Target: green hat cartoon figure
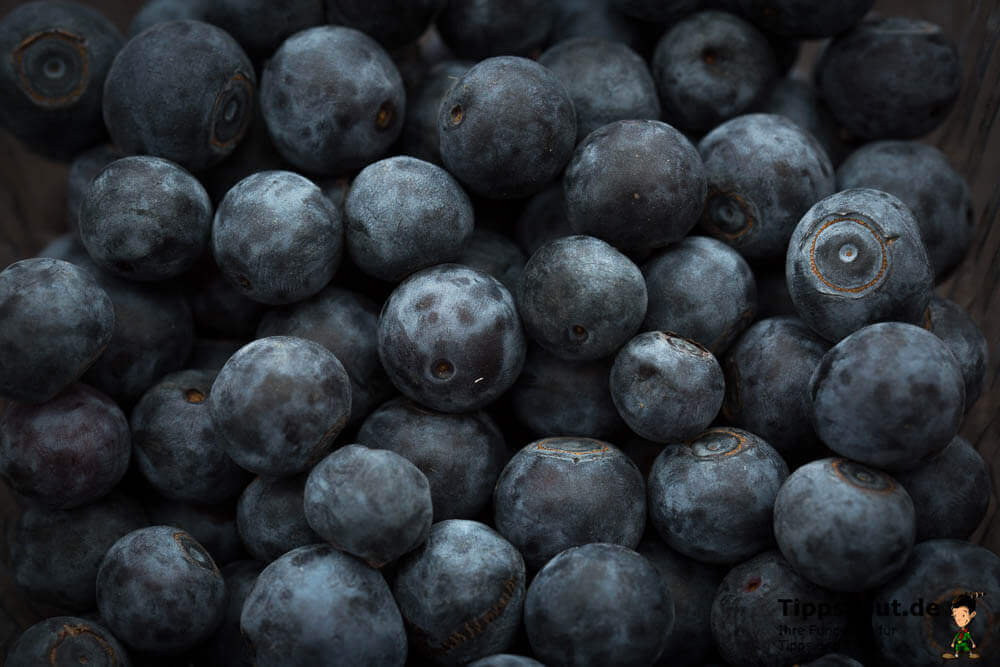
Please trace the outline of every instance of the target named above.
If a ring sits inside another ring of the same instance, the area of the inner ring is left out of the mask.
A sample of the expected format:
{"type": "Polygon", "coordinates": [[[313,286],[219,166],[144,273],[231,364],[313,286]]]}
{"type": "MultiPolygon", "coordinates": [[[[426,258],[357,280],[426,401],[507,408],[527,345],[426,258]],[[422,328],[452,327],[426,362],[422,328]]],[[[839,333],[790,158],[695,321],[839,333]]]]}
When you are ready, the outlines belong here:
{"type": "Polygon", "coordinates": [[[951,604],[953,620],[959,628],[950,645],[954,652],[941,654],[944,659],[955,659],[960,657],[964,651],[969,659],[976,659],[981,656],[974,651],[976,645],[967,627],[976,615],[975,606],[975,599],[983,596],[983,592],[969,592],[955,597],[951,604]]]}

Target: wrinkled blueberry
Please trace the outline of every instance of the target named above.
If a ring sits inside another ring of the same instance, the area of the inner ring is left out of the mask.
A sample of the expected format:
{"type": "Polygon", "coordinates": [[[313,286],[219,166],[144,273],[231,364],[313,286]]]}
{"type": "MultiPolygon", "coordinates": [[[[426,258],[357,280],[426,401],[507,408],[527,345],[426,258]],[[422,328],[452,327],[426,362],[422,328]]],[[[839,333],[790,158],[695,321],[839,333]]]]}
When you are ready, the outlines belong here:
{"type": "Polygon", "coordinates": [[[237,523],[240,535],[249,553],[258,561],[269,563],[291,550],[299,547],[322,542],[322,538],[309,526],[304,509],[304,490],[308,475],[304,473],[296,476],[283,478],[257,478],[247,486],[239,500],[237,508],[237,523]]]}

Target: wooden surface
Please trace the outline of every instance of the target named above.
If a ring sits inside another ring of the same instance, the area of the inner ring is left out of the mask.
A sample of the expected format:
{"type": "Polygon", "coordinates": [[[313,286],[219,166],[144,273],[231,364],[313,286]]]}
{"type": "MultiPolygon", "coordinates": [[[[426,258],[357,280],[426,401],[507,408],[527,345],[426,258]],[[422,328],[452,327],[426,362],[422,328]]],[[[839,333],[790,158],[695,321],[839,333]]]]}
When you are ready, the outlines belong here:
{"type": "MultiPolygon", "coordinates": [[[[991,467],[995,493],[988,516],[972,538],[1000,554],[1000,517],[995,499],[1000,470],[1000,387],[997,370],[1000,365],[1000,227],[996,224],[1000,208],[1000,131],[996,122],[1000,111],[1000,0],[877,0],[876,12],[925,18],[940,24],[957,42],[966,76],[960,100],[942,127],[925,140],[940,147],[969,182],[973,190],[977,221],[973,248],[951,278],[939,288],[939,293],[965,307],[986,334],[990,348],[989,370],[983,395],[968,415],[961,432],[977,447],[991,467]]],[[[37,253],[45,244],[66,231],[65,186],[67,167],[27,153],[10,135],[0,130],[0,267],[37,253]]],[[[15,588],[5,566],[0,566],[0,655],[4,655],[13,637],[29,624],[58,611],[26,600],[15,588]]],[[[82,0],[98,7],[124,31],[139,2],[125,0],[82,0]]],[[[0,531],[6,536],[17,509],[8,490],[0,483],[0,531]]],[[[802,63],[814,57],[821,45],[811,44],[803,49],[802,63]]],[[[21,3],[0,0],[0,17],[21,3]]],[[[6,547],[0,550],[6,560],[6,547]]]]}

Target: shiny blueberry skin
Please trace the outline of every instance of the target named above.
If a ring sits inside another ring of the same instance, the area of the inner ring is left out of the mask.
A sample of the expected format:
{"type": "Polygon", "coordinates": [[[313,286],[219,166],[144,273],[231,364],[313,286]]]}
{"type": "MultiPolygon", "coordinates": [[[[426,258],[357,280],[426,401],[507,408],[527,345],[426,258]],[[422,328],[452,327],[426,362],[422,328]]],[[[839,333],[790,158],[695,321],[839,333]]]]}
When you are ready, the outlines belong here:
{"type": "Polygon", "coordinates": [[[479,271],[456,264],[443,264],[416,272],[399,284],[383,306],[378,323],[378,347],[380,359],[394,385],[406,396],[432,409],[447,412],[469,412],[489,404],[513,384],[521,370],[525,354],[525,339],[513,297],[498,280],[479,271]]]}
{"type": "Polygon", "coordinates": [[[774,503],[774,534],[781,552],[797,572],[814,583],[832,590],[851,592],[867,590],[882,585],[901,570],[913,546],[915,537],[915,515],[913,502],[904,488],[887,474],[846,459],[826,457],[801,466],[784,481],[774,503]]]}
{"type": "Polygon", "coordinates": [[[554,73],[536,62],[516,56],[501,56],[480,61],[457,80],[441,102],[438,119],[442,160],[449,171],[474,193],[495,199],[520,198],[537,193],[557,177],[571,157],[575,143],[577,123],[573,102],[566,88],[554,73]]]}
{"type": "Polygon", "coordinates": [[[280,154],[299,169],[320,174],[339,174],[360,168],[380,158],[400,134],[406,106],[406,96],[399,72],[383,48],[370,37],[357,30],[341,26],[328,25],[311,28],[295,34],[285,41],[268,62],[261,79],[261,109],[271,137],[280,154]]]}
{"type": "Polygon", "coordinates": [[[957,360],[942,339],[919,327],[899,322],[887,322],[867,326],[844,339],[825,354],[810,379],[809,394],[811,398],[813,424],[820,439],[836,453],[859,462],[889,470],[904,470],[942,450],[959,431],[964,413],[964,381],[957,360]]]}
{"type": "Polygon", "coordinates": [[[0,273],[0,368],[0,396],[17,401],[43,402],[49,400],[78,379],[104,351],[111,339],[115,318],[113,302],[89,272],[65,261],[46,258],[34,258],[12,263],[0,273]]]}
{"type": "Polygon", "coordinates": [[[669,125],[655,120],[623,120],[601,127],[585,137],[577,147],[564,176],[566,216],[574,233],[598,237],[625,251],[641,250],[663,246],[679,241],[695,226],[705,203],[706,183],[703,165],[697,150],[685,136],[669,125]]]}
{"type": "Polygon", "coordinates": [[[865,325],[881,321],[920,322],[931,297],[933,285],[933,271],[912,212],[894,195],[871,189],[850,189],[833,194],[817,202],[800,220],[789,242],[785,265],[788,288],[799,315],[816,332],[831,342],[836,342],[865,325]]]}
{"type": "Polygon", "coordinates": [[[525,599],[525,625],[532,648],[548,665],[581,667],[613,664],[627,666],[649,665],[663,653],[676,616],[672,596],[656,568],[644,557],[630,549],[617,544],[593,543],[567,549],[554,557],[532,581],[525,599]]]}
{"type": "Polygon", "coordinates": [[[325,0],[326,22],[355,28],[371,36],[388,49],[399,47],[417,40],[425,31],[439,12],[448,4],[446,0],[325,0]]]}
{"type": "Polygon", "coordinates": [[[132,648],[162,654],[177,653],[192,647],[211,636],[222,621],[226,599],[225,583],[215,563],[204,547],[185,531],[171,526],[155,526],[134,531],[121,538],[109,549],[102,562],[97,577],[97,603],[102,618],[115,635],[132,648]]]}
{"type": "Polygon", "coordinates": [[[352,556],[337,551],[330,545],[313,544],[290,551],[264,569],[247,598],[241,616],[241,629],[252,649],[257,667],[309,667],[321,664],[340,667],[368,664],[389,667],[402,667],[406,661],[407,640],[402,618],[386,582],[379,572],[352,556]]]}
{"type": "Polygon", "coordinates": [[[833,36],[852,28],[872,7],[875,0],[849,0],[833,3],[822,0],[738,0],[739,7],[747,18],[763,30],[778,35],[800,39],[816,39],[833,36]]]}
{"type": "Polygon", "coordinates": [[[240,497],[237,507],[237,524],[240,535],[248,551],[256,560],[266,563],[272,562],[288,551],[299,547],[323,542],[323,538],[311,528],[306,518],[304,507],[304,491],[308,475],[304,473],[296,476],[281,478],[257,478],[248,485],[240,497]]]}
{"type": "Polygon", "coordinates": [[[965,413],[969,411],[981,395],[987,373],[989,345],[982,331],[966,310],[955,302],[933,295],[924,322],[925,327],[944,341],[959,363],[965,383],[965,413]]]}
{"type": "Polygon", "coordinates": [[[17,638],[6,657],[5,664],[11,667],[30,667],[36,665],[67,665],[86,664],[90,667],[129,667],[133,665],[125,648],[105,626],[92,620],[70,616],[56,616],[38,622],[27,629],[17,638]]]}
{"type": "Polygon", "coordinates": [[[158,156],[177,163],[190,170],[200,170],[218,162],[231,153],[247,131],[254,109],[257,79],[250,61],[233,37],[219,28],[196,20],[180,20],[157,24],[131,39],[114,59],[104,84],[103,116],[113,141],[124,153],[158,156]]]}
{"type": "Polygon", "coordinates": [[[555,3],[548,0],[449,0],[436,18],[436,25],[442,39],[459,57],[476,60],[497,56],[529,56],[537,49],[543,47],[556,15],[555,3]]]}

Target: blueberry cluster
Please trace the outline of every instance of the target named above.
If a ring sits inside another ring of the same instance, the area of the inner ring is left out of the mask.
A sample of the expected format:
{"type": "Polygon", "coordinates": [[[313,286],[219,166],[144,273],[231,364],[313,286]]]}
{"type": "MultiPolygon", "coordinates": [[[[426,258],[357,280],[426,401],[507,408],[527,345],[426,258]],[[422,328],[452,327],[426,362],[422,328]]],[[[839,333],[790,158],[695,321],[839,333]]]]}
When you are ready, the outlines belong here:
{"type": "MultiPolygon", "coordinates": [[[[509,666],[937,664],[949,637],[948,617],[884,617],[880,609],[980,590],[979,619],[1000,615],[1000,556],[967,541],[986,514],[991,485],[987,464],[958,431],[984,387],[988,342],[963,307],[933,293],[971,244],[974,217],[969,186],[939,150],[915,140],[939,125],[957,98],[962,77],[955,45],[933,24],[905,17],[866,17],[874,0],[149,0],[136,13],[126,39],[101,13],[76,3],[24,2],[0,20],[0,124],[32,150],[68,162],[67,235],[0,271],[0,475],[23,508],[9,532],[9,572],[26,595],[60,612],[24,630],[6,653],[6,665],[509,666]],[[789,73],[803,40],[828,39],[810,82],[789,73]]],[[[1000,665],[1000,624],[986,620],[970,628],[987,664],[1000,665]]]]}

